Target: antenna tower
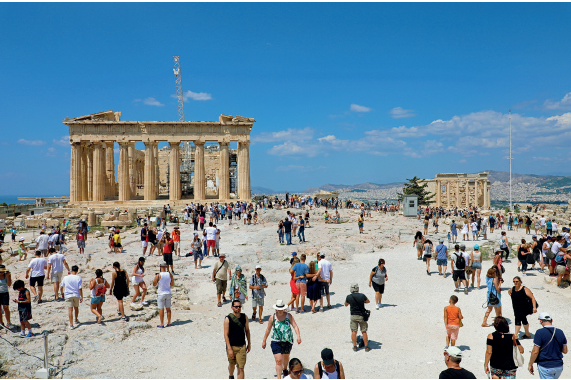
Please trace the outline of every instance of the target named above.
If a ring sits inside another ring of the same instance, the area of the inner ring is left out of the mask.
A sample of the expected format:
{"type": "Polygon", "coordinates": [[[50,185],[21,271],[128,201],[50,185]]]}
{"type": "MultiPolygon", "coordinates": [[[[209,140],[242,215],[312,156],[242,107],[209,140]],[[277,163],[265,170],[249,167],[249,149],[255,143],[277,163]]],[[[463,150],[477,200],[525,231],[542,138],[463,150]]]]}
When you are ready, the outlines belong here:
{"type": "Polygon", "coordinates": [[[184,106],[183,93],[181,73],[180,60],[180,56],[173,56],[173,71],[175,76],[176,94],[177,98],[178,108],[179,121],[185,121],[184,106]]]}
{"type": "Polygon", "coordinates": [[[513,161],[512,154],[512,138],[511,117],[511,110],[509,110],[509,149],[510,177],[509,175],[510,181],[510,211],[513,211],[512,200],[512,159],[513,161]]]}

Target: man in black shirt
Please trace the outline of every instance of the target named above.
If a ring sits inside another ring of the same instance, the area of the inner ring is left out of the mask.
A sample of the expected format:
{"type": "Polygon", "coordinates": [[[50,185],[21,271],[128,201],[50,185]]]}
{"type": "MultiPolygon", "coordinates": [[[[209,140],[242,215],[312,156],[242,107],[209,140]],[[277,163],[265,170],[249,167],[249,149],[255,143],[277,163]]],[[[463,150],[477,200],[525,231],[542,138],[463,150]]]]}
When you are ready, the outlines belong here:
{"type": "Polygon", "coordinates": [[[244,313],[241,313],[242,306],[240,300],[234,300],[232,303],[232,313],[225,317],[224,324],[224,336],[226,344],[227,355],[229,363],[228,369],[229,371],[229,378],[234,380],[234,370],[236,365],[238,368],[237,379],[244,379],[244,369],[246,362],[247,353],[249,353],[251,348],[251,343],[249,326],[248,321],[244,313]],[[246,347],[246,337],[248,341],[248,343],[246,347]]]}
{"type": "Polygon", "coordinates": [[[462,359],[462,352],[459,348],[455,346],[450,347],[445,349],[444,354],[445,362],[448,368],[440,373],[439,379],[477,379],[473,373],[462,368],[459,365],[462,359]]]}
{"type": "Polygon", "coordinates": [[[287,245],[291,245],[291,237],[292,223],[287,217],[284,221],[283,225],[286,238],[287,245]]]}
{"type": "Polygon", "coordinates": [[[352,284],[350,288],[351,294],[346,297],[345,306],[350,306],[350,326],[352,333],[353,351],[357,351],[357,333],[360,326],[363,337],[363,342],[365,346],[365,351],[368,352],[371,350],[368,345],[368,337],[367,333],[368,325],[367,321],[365,321],[364,316],[365,309],[364,304],[370,302],[364,294],[360,293],[358,284],[352,284]]]}

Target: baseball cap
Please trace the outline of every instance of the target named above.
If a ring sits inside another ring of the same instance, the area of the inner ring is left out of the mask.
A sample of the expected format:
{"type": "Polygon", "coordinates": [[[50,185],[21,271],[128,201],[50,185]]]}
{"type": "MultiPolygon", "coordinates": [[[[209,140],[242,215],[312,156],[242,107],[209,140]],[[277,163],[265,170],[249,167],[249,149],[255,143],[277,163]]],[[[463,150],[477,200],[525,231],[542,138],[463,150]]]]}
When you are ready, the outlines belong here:
{"type": "Polygon", "coordinates": [[[161,267],[168,267],[168,264],[167,263],[163,261],[164,262],[162,262],[158,265],[161,267]]]}
{"type": "Polygon", "coordinates": [[[290,255],[295,256],[297,255],[297,252],[291,252],[293,253],[290,255]]]}
{"type": "Polygon", "coordinates": [[[323,361],[324,365],[331,365],[335,363],[334,358],[333,352],[332,350],[328,348],[324,348],[321,352],[321,357],[323,361]]]}
{"type": "Polygon", "coordinates": [[[323,257],[321,258],[325,257],[325,254],[324,253],[320,253],[320,257],[323,257]]]}
{"type": "Polygon", "coordinates": [[[480,249],[479,248],[479,245],[477,244],[475,244],[473,248],[476,250],[480,249]]]}
{"type": "Polygon", "coordinates": [[[255,266],[255,269],[262,269],[261,265],[259,264],[255,266]]]}
{"type": "Polygon", "coordinates": [[[458,347],[454,346],[450,346],[443,351],[446,353],[448,353],[449,356],[460,359],[462,358],[462,352],[458,347]]]}
{"type": "Polygon", "coordinates": [[[465,244],[461,244],[460,247],[460,249],[464,250],[466,248],[465,244]]]}
{"type": "Polygon", "coordinates": [[[444,241],[443,237],[442,239],[441,237],[439,240],[440,243],[443,243],[444,241]]]}
{"type": "Polygon", "coordinates": [[[547,312],[543,312],[539,314],[538,319],[540,320],[551,321],[552,319],[551,315],[547,312]]]}
{"type": "Polygon", "coordinates": [[[222,252],[218,255],[221,257],[226,257],[226,254],[222,252]]]}
{"type": "Polygon", "coordinates": [[[537,238],[537,235],[532,235],[532,239],[535,238],[537,238]]]}
{"type": "Polygon", "coordinates": [[[25,239],[26,238],[22,237],[18,240],[20,241],[24,241],[25,239]]]}

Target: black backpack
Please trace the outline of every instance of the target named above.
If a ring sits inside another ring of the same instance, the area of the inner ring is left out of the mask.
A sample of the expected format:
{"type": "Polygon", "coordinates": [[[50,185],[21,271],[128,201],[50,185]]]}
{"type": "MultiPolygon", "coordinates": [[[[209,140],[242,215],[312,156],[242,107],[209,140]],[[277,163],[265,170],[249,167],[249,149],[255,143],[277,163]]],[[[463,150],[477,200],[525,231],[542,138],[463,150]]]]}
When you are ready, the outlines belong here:
{"type": "Polygon", "coordinates": [[[455,252],[454,256],[455,255],[457,259],[456,262],[456,268],[459,270],[463,270],[465,269],[466,263],[464,256],[461,254],[459,257],[455,252]]]}

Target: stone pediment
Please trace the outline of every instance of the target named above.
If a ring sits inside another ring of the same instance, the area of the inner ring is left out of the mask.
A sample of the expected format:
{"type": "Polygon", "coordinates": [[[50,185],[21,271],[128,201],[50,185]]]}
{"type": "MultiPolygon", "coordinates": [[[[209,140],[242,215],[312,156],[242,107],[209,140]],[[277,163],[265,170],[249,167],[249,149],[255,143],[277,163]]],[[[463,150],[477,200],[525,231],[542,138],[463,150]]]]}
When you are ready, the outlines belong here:
{"type": "Polygon", "coordinates": [[[120,121],[121,112],[115,112],[111,110],[107,110],[109,111],[105,111],[88,115],[78,117],[70,119],[67,116],[64,121],[88,121],[86,120],[95,121],[120,121]]]}

